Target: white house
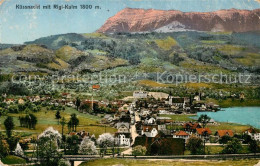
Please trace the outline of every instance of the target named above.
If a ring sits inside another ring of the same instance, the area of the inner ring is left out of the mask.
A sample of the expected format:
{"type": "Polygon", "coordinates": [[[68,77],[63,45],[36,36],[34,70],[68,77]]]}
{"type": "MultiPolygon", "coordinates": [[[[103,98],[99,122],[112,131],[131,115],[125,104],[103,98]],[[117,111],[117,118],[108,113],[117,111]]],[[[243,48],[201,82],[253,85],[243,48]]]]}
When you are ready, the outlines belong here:
{"type": "Polygon", "coordinates": [[[180,131],[176,132],[173,136],[173,138],[181,138],[185,140],[186,143],[187,141],[190,137],[190,134],[184,131],[180,131]]]}
{"type": "Polygon", "coordinates": [[[166,130],[166,125],[165,124],[162,124],[158,125],[158,131],[166,130]]]}
{"type": "Polygon", "coordinates": [[[131,142],[130,128],[130,124],[128,123],[123,123],[119,122],[118,124],[117,122],[117,126],[116,124],[118,130],[116,134],[115,133],[117,143],[121,146],[130,146],[131,142]]]}
{"type": "Polygon", "coordinates": [[[151,117],[150,119],[146,119],[145,122],[145,124],[155,124],[156,120],[155,118],[151,117]]]}
{"type": "Polygon", "coordinates": [[[177,97],[169,96],[168,100],[169,98],[168,104],[173,106],[181,108],[185,108],[186,102],[185,103],[185,98],[177,97]]]}
{"type": "Polygon", "coordinates": [[[155,137],[158,133],[158,125],[143,125],[142,133],[141,134],[146,136],[147,137],[155,137]]]}
{"type": "Polygon", "coordinates": [[[260,133],[257,129],[251,128],[250,128],[246,130],[245,129],[244,133],[249,135],[250,137],[251,135],[251,138],[257,141],[260,141],[260,133]]]}
{"type": "Polygon", "coordinates": [[[129,132],[129,134],[123,133],[125,134],[116,133],[116,139],[117,143],[121,146],[130,146],[131,145],[130,134],[129,132]]]}

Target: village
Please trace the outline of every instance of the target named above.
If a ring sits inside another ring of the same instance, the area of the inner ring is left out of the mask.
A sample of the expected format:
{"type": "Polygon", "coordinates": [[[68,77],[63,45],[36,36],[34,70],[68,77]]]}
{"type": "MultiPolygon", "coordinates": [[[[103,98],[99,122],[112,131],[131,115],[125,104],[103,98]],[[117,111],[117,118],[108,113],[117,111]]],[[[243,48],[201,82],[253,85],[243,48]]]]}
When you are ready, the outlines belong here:
{"type": "MultiPolygon", "coordinates": [[[[59,99],[48,96],[31,96],[12,99],[8,98],[6,94],[2,94],[1,115],[4,116],[4,108],[13,113],[18,113],[23,105],[33,104],[31,107],[34,113],[40,110],[39,105],[46,107],[50,110],[56,111],[56,118],[62,126],[62,137],[66,142],[66,138],[74,138],[79,146],[84,139],[94,140],[95,144],[96,139],[94,134],[88,131],[83,130],[77,131],[76,128],[80,122],[73,127],[72,123],[67,133],[63,133],[63,129],[66,124],[69,126],[70,122],[60,121],[61,117],[60,113],[67,108],[72,108],[83,114],[90,114],[101,117],[100,125],[105,126],[105,131],[99,137],[107,134],[106,129],[109,127],[115,129],[115,132],[109,135],[114,142],[104,148],[120,148],[123,150],[117,150],[117,155],[129,156],[134,155],[148,155],[152,156],[156,155],[187,155],[187,149],[190,151],[188,154],[213,154],[209,147],[222,147],[222,151],[216,153],[224,153],[228,143],[235,139],[242,147],[246,146],[247,152],[256,152],[259,150],[257,144],[255,151],[247,147],[253,141],[260,142],[260,132],[257,128],[249,127],[238,132],[227,127],[225,128],[209,116],[203,114],[196,118],[197,112],[212,112],[221,111],[219,106],[211,102],[206,104],[202,99],[203,93],[197,93],[192,96],[180,97],[165,93],[159,92],[149,92],[140,90],[134,91],[132,96],[128,96],[121,100],[109,101],[101,101],[92,99],[83,100],[77,97],[73,97],[70,93],[61,93],[61,98],[59,99]],[[193,118],[186,120],[182,120],[182,116],[193,118]],[[180,117],[180,119],[171,119],[172,116],[180,117]],[[16,109],[14,105],[18,105],[16,109]]],[[[99,145],[100,149],[98,153],[104,155],[110,154],[99,145]]],[[[26,126],[25,118],[19,118],[21,126],[26,126]]],[[[234,151],[228,151],[227,153],[239,153],[239,148],[234,151]]],[[[243,100],[245,95],[239,94],[239,100],[243,100]]],[[[92,89],[99,89],[99,85],[93,85],[92,89]]],[[[25,140],[29,145],[32,140],[27,138],[25,140]]],[[[77,113],[73,116],[77,119],[77,113]]],[[[113,157],[116,150],[113,150],[113,157]]],[[[77,149],[74,154],[78,154],[77,149]]],[[[37,151],[33,148],[32,152],[37,151]]]]}

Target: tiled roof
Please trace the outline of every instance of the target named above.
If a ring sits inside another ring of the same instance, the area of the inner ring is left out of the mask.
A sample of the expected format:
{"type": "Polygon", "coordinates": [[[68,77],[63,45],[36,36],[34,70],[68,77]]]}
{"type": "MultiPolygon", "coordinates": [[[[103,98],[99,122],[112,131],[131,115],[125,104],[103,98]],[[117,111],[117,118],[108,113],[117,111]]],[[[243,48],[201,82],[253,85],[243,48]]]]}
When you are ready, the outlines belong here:
{"type": "Polygon", "coordinates": [[[175,135],[178,136],[189,136],[189,134],[184,131],[178,131],[180,132],[176,132],[175,135]]]}
{"type": "Polygon", "coordinates": [[[230,136],[231,137],[235,136],[234,135],[232,130],[218,130],[217,132],[220,137],[222,137],[226,135],[230,136]]]}
{"type": "Polygon", "coordinates": [[[204,132],[208,132],[206,133],[211,134],[212,133],[210,129],[208,128],[196,128],[196,130],[199,135],[203,135],[204,132]]]}

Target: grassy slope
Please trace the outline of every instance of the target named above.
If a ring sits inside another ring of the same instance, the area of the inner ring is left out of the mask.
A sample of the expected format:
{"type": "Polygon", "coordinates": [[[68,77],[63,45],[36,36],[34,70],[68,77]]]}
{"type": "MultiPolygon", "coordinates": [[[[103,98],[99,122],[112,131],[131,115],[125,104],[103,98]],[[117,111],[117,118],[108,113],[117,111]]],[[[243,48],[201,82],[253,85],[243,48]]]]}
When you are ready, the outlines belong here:
{"type": "MultiPolygon", "coordinates": [[[[38,118],[38,122],[36,126],[36,130],[30,130],[26,128],[20,127],[19,126],[19,122],[18,117],[22,115],[20,114],[8,114],[14,118],[15,126],[15,130],[19,132],[23,132],[23,136],[33,135],[35,136],[43,131],[47,128],[51,126],[52,126],[60,132],[61,132],[61,125],[58,125],[58,121],[59,120],[55,119],[55,115],[56,111],[47,111],[44,107],[40,112],[34,113],[37,117],[38,118]]],[[[75,113],[78,115],[79,121],[79,125],[77,129],[77,131],[84,130],[90,133],[91,134],[95,134],[95,136],[97,136],[105,132],[105,127],[100,125],[99,122],[100,119],[98,117],[91,115],[77,112],[75,109],[71,108],[66,108],[65,112],[61,111],[61,117],[65,117],[66,121],[68,121],[71,113],[75,113]]],[[[106,127],[106,132],[115,133],[116,129],[110,127],[106,127]]],[[[3,122],[6,117],[1,117],[1,130],[4,130],[3,122]]],[[[69,132],[68,131],[67,126],[64,127],[64,133],[65,133],[69,132]]]]}
{"type": "Polygon", "coordinates": [[[149,160],[138,160],[120,159],[101,159],[103,160],[98,160],[87,162],[80,164],[80,166],[97,166],[95,165],[102,166],[113,166],[117,165],[124,166],[159,166],[157,165],[164,166],[173,166],[171,165],[180,166],[209,166],[207,165],[216,166],[220,166],[218,165],[227,166],[234,165],[239,166],[243,166],[254,165],[258,163],[258,160],[236,160],[216,161],[184,161],[164,160],[157,160],[153,161],[149,160]]]}
{"type": "Polygon", "coordinates": [[[25,164],[26,163],[25,159],[15,156],[10,155],[8,156],[7,156],[4,158],[0,160],[5,164],[9,164],[7,165],[12,164],[25,164]]]}

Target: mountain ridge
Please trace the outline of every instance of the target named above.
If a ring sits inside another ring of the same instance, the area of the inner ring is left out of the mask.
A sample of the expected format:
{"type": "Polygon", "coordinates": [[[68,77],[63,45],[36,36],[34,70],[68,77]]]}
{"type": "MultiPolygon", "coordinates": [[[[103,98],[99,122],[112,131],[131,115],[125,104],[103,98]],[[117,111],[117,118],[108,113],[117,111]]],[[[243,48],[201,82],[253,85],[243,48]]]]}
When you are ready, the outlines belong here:
{"type": "Polygon", "coordinates": [[[117,13],[117,14],[109,18],[102,27],[98,29],[97,32],[107,33],[126,32],[151,32],[168,25],[174,22],[176,22],[184,27],[185,30],[208,31],[224,31],[241,32],[256,31],[260,30],[260,9],[249,10],[231,9],[226,9],[210,12],[184,12],[177,10],[165,10],[147,9],[129,8],[125,8],[117,13]]]}

